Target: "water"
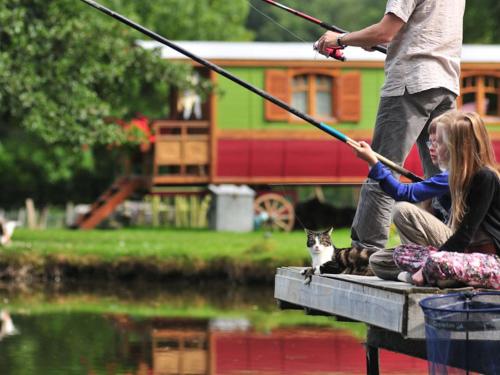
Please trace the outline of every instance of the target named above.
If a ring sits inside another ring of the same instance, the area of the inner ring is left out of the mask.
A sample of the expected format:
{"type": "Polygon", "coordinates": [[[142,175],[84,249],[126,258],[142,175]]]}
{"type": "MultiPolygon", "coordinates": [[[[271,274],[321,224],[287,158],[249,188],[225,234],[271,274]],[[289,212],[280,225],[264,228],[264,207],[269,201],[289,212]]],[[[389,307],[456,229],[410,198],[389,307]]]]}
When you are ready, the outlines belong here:
{"type": "MultiPolygon", "coordinates": [[[[91,285],[53,289],[25,290],[0,290],[0,306],[9,310],[18,334],[3,337],[0,343],[0,374],[12,375],[37,374],[63,375],[82,374],[158,375],[169,374],[273,374],[365,374],[365,350],[362,344],[365,328],[362,324],[338,323],[323,317],[308,317],[299,312],[280,312],[275,306],[272,287],[230,287],[222,283],[215,283],[195,285],[177,283],[165,285],[91,285]]],[[[381,350],[381,372],[385,374],[419,374],[427,372],[426,362],[381,350]]]]}

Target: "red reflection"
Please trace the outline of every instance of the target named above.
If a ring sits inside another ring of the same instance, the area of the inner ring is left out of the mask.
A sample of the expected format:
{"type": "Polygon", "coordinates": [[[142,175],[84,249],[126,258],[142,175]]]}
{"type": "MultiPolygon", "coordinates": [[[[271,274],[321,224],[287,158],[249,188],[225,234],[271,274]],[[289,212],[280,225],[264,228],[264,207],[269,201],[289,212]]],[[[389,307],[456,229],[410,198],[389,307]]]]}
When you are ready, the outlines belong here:
{"type": "MultiPolygon", "coordinates": [[[[363,344],[346,332],[340,331],[327,331],[316,329],[290,331],[286,330],[279,330],[267,335],[253,332],[213,332],[211,340],[212,350],[214,357],[214,374],[233,374],[244,373],[273,374],[366,374],[365,353],[363,344]]],[[[427,372],[427,361],[387,351],[381,349],[380,358],[380,369],[385,374],[421,374],[427,372]]]]}
{"type": "MultiPolygon", "coordinates": [[[[244,329],[226,330],[210,327],[208,320],[195,320],[157,319],[139,322],[123,316],[113,316],[113,321],[124,334],[127,342],[124,346],[126,358],[133,355],[137,370],[129,374],[142,375],[182,374],[199,375],[247,375],[251,374],[276,375],[366,374],[365,348],[360,339],[355,338],[348,330],[334,330],[327,328],[306,327],[274,330],[267,334],[244,329]],[[128,339],[140,332],[148,332],[144,342],[128,339]]],[[[427,361],[380,349],[380,369],[382,374],[399,374],[412,375],[427,373],[427,361]]]]}

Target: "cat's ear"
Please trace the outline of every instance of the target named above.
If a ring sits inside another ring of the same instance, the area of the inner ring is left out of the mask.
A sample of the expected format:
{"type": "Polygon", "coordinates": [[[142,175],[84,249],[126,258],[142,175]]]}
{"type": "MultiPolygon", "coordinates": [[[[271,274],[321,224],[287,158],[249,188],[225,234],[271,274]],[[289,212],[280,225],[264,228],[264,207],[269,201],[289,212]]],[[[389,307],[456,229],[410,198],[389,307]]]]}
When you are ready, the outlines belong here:
{"type": "Polygon", "coordinates": [[[312,231],[306,228],[304,228],[305,233],[308,234],[312,233],[312,231]]]}
{"type": "Polygon", "coordinates": [[[332,226],[328,231],[328,235],[331,235],[333,231],[334,228],[332,226]]]}

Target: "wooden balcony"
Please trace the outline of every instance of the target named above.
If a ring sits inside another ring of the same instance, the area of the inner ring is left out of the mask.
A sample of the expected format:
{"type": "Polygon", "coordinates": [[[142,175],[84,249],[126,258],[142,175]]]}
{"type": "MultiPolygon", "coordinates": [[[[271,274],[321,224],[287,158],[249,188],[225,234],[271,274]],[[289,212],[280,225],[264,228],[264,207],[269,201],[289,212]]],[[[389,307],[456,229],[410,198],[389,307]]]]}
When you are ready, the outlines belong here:
{"type": "Polygon", "coordinates": [[[153,181],[153,185],[176,184],[201,184],[209,182],[210,172],[210,125],[208,121],[190,121],[168,120],[159,120],[153,124],[156,136],[154,158],[153,181]]]}

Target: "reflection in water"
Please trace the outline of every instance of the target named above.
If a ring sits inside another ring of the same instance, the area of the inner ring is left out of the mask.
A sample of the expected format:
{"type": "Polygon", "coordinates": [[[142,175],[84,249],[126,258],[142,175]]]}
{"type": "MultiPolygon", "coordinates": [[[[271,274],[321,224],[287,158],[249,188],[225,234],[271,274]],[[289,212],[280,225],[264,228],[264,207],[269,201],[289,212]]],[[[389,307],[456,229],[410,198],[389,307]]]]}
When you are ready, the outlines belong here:
{"type": "Polygon", "coordinates": [[[17,334],[18,332],[14,324],[10,315],[7,310],[4,309],[0,311],[0,320],[1,324],[0,329],[0,341],[5,337],[17,334]]]}
{"type": "MultiPolygon", "coordinates": [[[[166,299],[170,299],[173,306],[187,305],[198,311],[199,306],[210,302],[219,307],[216,318],[156,317],[143,317],[139,314],[113,312],[116,306],[110,303],[105,313],[83,313],[87,303],[97,296],[81,292],[47,293],[37,297],[39,305],[58,306],[68,306],[71,299],[78,295],[80,310],[29,313],[39,308],[32,303],[29,308],[20,308],[13,318],[23,334],[6,338],[0,342],[0,374],[52,374],[57,375],[88,374],[124,375],[203,374],[239,375],[254,374],[274,375],[283,374],[362,374],[366,372],[364,360],[365,356],[363,344],[348,331],[324,327],[308,327],[278,328],[268,332],[259,331],[244,317],[257,309],[264,309],[268,315],[277,314],[272,297],[272,291],[255,289],[249,294],[225,290],[225,296],[230,302],[221,297],[221,290],[209,292],[210,287],[191,288],[183,287],[188,299],[182,299],[183,290],[177,288],[170,294],[165,294],[165,287],[154,292],[150,288],[142,293],[135,291],[113,291],[129,301],[148,294],[148,306],[160,305],[166,299]],[[237,318],[224,316],[226,311],[242,311],[237,318]],[[211,292],[217,294],[215,301],[210,301],[211,292]]],[[[426,372],[426,362],[397,354],[381,351],[381,369],[384,374],[417,374],[426,372]]],[[[142,308],[142,302],[138,300],[136,307],[142,308]]],[[[102,290],[96,294],[108,294],[102,290]]]]}

